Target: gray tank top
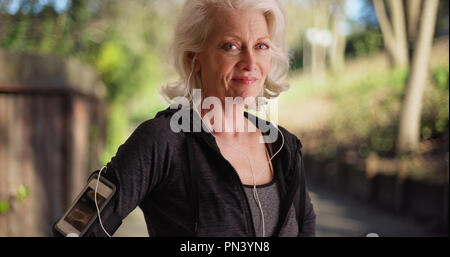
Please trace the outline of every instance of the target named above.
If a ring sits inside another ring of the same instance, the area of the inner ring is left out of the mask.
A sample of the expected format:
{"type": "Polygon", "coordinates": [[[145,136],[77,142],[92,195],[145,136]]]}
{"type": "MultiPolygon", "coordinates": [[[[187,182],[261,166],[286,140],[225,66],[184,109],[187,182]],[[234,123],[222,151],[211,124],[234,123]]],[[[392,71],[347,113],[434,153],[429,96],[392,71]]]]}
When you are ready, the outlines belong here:
{"type": "MultiPolygon", "coordinates": [[[[266,184],[256,186],[258,195],[260,200],[264,216],[265,232],[265,236],[273,236],[273,234],[279,218],[280,206],[280,199],[278,187],[276,180],[274,178],[272,181],[266,184]]],[[[243,185],[250,207],[256,236],[262,237],[262,225],[261,212],[253,195],[253,185],[243,185]]],[[[280,236],[290,237],[298,235],[298,224],[295,215],[295,210],[292,205],[288,213],[287,223],[280,232],[280,236]]]]}

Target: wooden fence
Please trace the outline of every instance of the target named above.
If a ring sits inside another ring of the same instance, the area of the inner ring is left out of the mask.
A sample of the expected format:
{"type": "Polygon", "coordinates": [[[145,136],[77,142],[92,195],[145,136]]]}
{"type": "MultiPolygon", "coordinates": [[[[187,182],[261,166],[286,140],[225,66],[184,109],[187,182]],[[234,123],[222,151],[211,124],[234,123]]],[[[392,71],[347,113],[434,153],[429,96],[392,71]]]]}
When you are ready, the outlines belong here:
{"type": "Polygon", "coordinates": [[[100,153],[104,143],[105,125],[105,109],[103,101],[105,90],[95,71],[73,60],[61,60],[57,58],[11,53],[0,51],[0,200],[4,210],[0,215],[0,236],[51,236],[51,226],[64,211],[86,183],[88,174],[99,167],[100,153]]]}

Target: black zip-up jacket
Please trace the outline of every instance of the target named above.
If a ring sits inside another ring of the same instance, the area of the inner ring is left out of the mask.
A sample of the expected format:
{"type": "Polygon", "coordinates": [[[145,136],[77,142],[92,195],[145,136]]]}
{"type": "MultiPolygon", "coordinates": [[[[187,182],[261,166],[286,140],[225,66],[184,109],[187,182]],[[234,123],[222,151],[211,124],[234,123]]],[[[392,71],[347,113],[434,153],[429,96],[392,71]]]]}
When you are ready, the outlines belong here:
{"type": "MultiPolygon", "coordinates": [[[[233,236],[240,237],[255,236],[251,211],[240,178],[232,166],[222,155],[212,134],[204,130],[200,132],[175,132],[171,129],[170,120],[178,110],[189,112],[191,125],[184,123],[178,127],[192,130],[194,124],[202,124],[197,113],[188,108],[182,109],[167,109],[158,113],[153,119],[146,121],[139,125],[123,145],[119,147],[117,152],[101,174],[115,184],[118,191],[117,195],[102,212],[102,223],[108,223],[108,216],[115,216],[123,219],[138,206],[142,209],[150,236],[233,236]]],[[[285,142],[283,148],[272,160],[274,172],[280,192],[280,216],[273,236],[283,236],[282,232],[290,206],[294,206],[299,229],[299,236],[315,236],[315,213],[305,183],[303,160],[301,152],[302,145],[299,139],[280,126],[278,127],[284,136],[285,142]]],[[[105,236],[97,220],[91,229],[89,236],[105,236]]],[[[273,125],[246,112],[246,117],[259,128],[259,124],[273,125]]],[[[282,142],[281,135],[277,135],[276,140],[273,144],[273,153],[278,150],[282,142]]]]}

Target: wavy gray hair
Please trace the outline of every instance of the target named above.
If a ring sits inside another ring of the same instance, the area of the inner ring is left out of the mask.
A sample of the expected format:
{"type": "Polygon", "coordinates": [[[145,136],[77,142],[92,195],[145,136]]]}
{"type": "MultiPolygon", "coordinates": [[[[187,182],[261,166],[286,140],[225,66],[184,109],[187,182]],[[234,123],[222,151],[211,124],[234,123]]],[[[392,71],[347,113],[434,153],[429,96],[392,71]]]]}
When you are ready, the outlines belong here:
{"type": "Polygon", "coordinates": [[[272,61],[271,62],[271,70],[267,76],[264,84],[264,88],[260,95],[268,99],[279,96],[280,93],[289,89],[289,84],[282,81],[289,71],[289,57],[285,40],[285,19],[284,12],[280,3],[278,0],[187,0],[182,9],[181,15],[177,21],[174,33],[174,39],[171,48],[171,52],[174,59],[174,65],[180,78],[178,81],[164,85],[162,88],[161,93],[169,102],[176,97],[183,96],[188,98],[191,103],[192,93],[193,89],[201,89],[201,83],[200,76],[195,73],[188,79],[191,72],[191,67],[189,64],[189,53],[193,53],[201,52],[210,30],[214,11],[217,8],[226,8],[236,10],[246,9],[262,11],[266,19],[272,43],[271,48],[272,61]]]}

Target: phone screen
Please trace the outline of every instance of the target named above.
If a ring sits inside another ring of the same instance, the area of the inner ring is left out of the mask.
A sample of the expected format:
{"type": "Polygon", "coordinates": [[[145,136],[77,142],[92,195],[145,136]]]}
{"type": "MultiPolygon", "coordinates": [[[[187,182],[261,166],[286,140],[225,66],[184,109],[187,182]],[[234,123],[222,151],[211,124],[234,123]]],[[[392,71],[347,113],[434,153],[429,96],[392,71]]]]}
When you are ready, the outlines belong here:
{"type": "MultiPolygon", "coordinates": [[[[95,191],[89,186],[82,196],[72,209],[64,219],[64,220],[70,224],[79,231],[83,231],[86,227],[91,219],[96,215],[97,211],[95,204],[95,200],[94,195],[95,191]]],[[[106,199],[97,192],[97,202],[100,209],[105,200],[106,199]]]]}

